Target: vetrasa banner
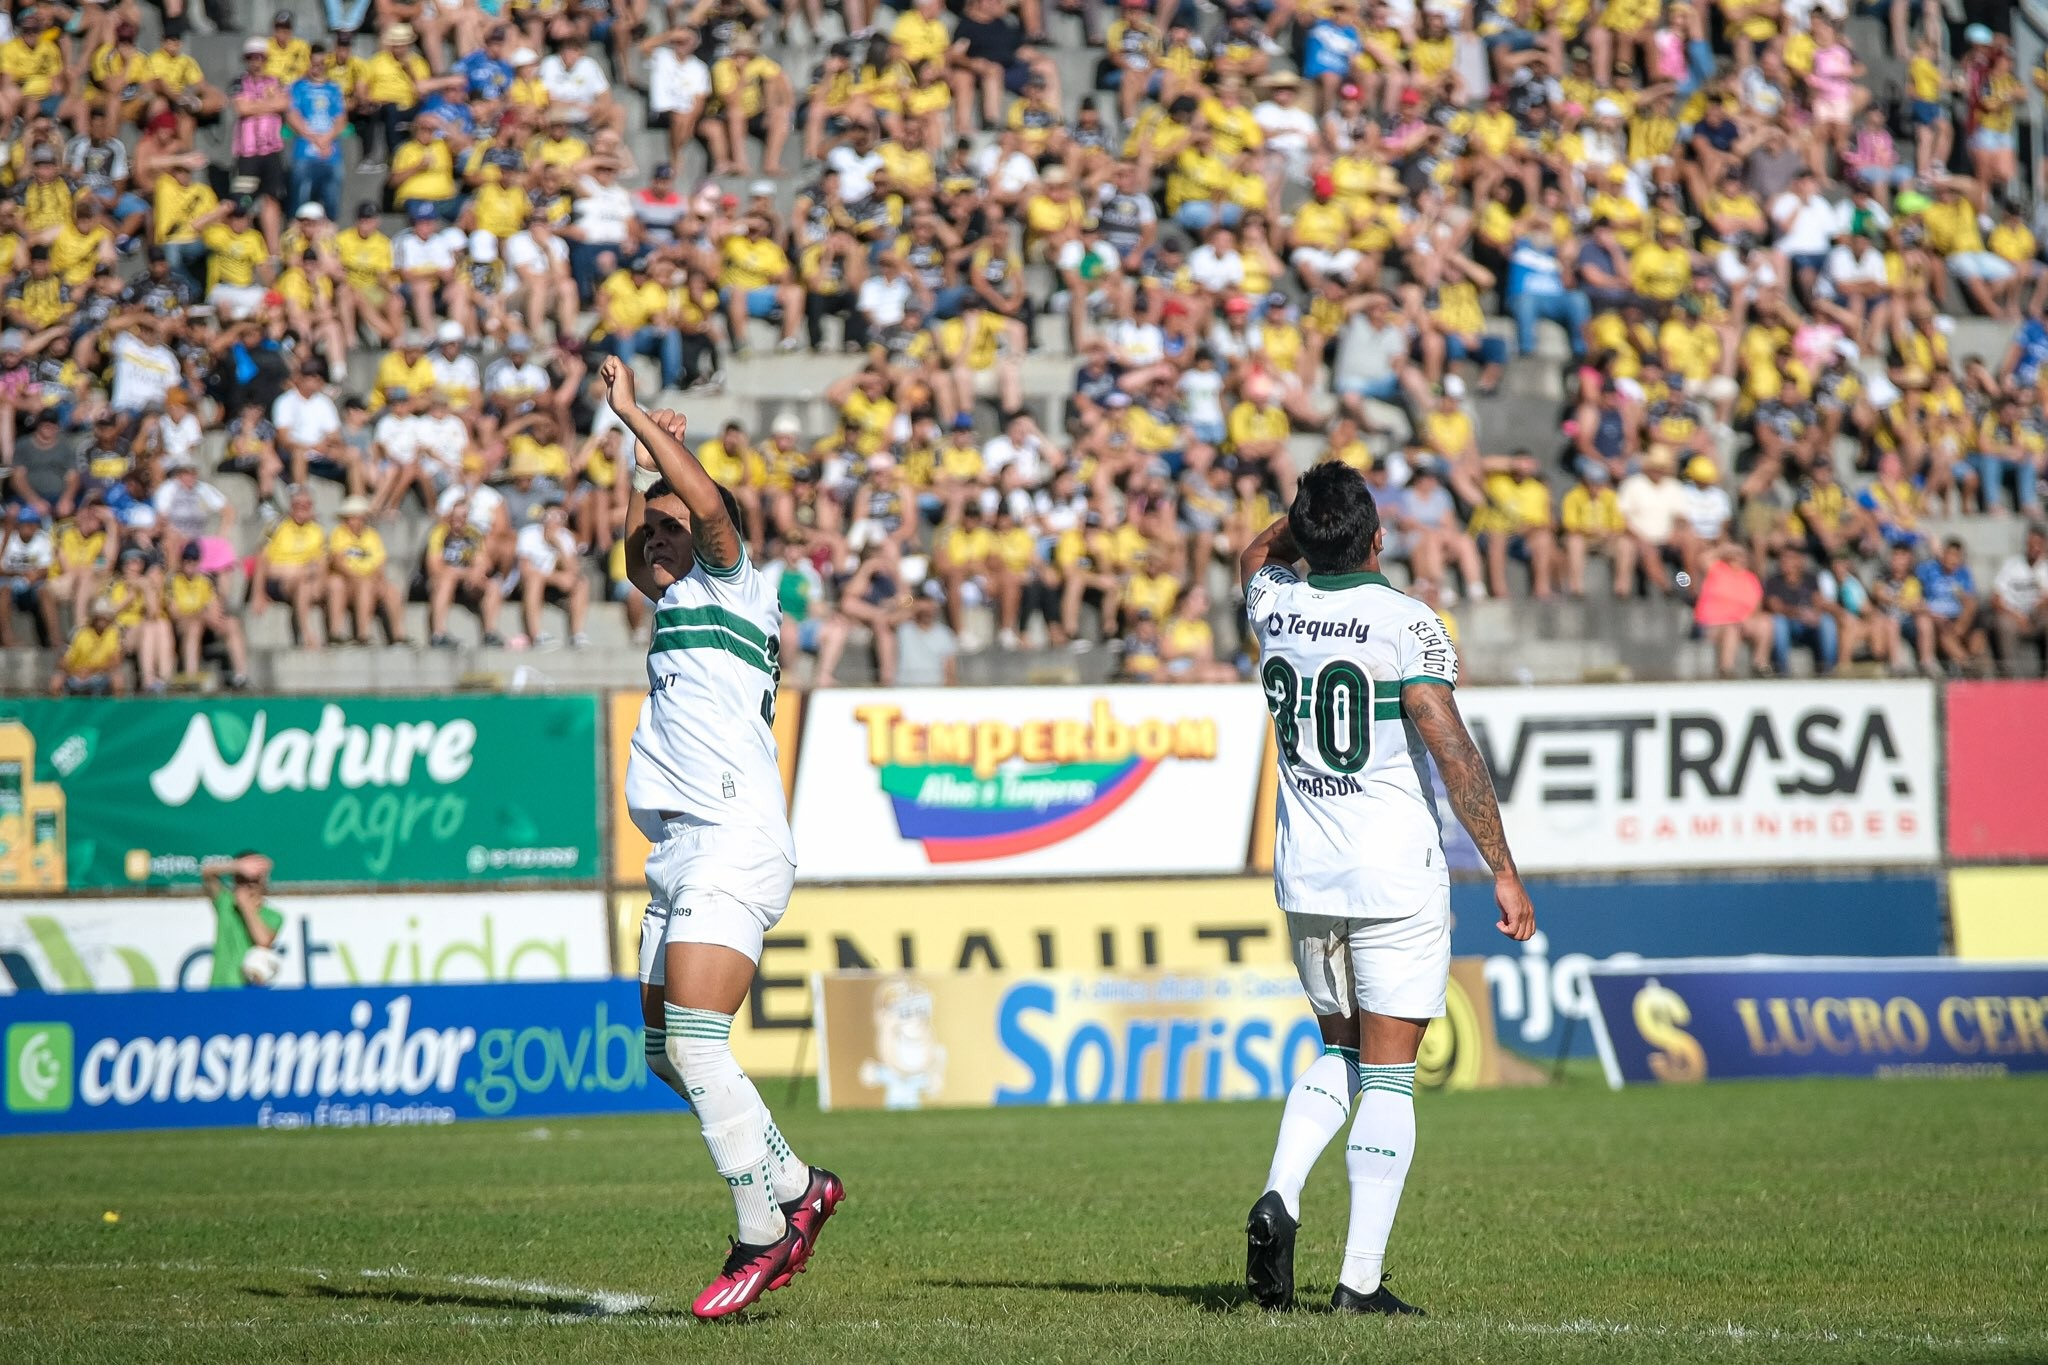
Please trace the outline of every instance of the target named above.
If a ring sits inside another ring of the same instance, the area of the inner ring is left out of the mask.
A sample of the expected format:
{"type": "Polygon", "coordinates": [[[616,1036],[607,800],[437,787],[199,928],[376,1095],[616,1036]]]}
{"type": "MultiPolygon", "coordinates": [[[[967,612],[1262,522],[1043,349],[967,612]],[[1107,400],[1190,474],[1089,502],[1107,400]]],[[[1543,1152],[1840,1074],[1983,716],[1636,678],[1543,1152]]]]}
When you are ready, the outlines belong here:
{"type": "Polygon", "coordinates": [[[529,880],[594,881],[599,877],[597,699],[591,696],[464,696],[452,698],[313,697],[179,701],[0,701],[0,789],[12,771],[23,788],[21,834],[0,849],[0,879],[21,890],[193,885],[205,858],[254,850],[272,856],[280,884],[417,883],[529,880]]]}
{"type": "Polygon", "coordinates": [[[1594,1019],[1609,1085],[1824,1076],[1992,1075],[2048,1069],[2048,963],[1964,963],[1951,959],[1733,958],[1660,960],[1594,966],[1589,975],[1598,1006],[1594,1019]]]}
{"type": "MultiPolygon", "coordinates": [[[[1937,746],[1934,686],[1926,681],[1866,682],[1830,680],[1808,684],[1778,682],[1466,690],[1459,706],[1491,772],[1517,862],[1524,872],[1833,864],[1926,864],[1938,860],[1937,746]]],[[[1463,830],[1447,819],[1447,851],[1454,869],[1483,867],[1463,830]]]]}
{"type": "MultiPolygon", "coordinates": [[[[597,979],[610,975],[603,900],[594,892],[509,892],[492,895],[277,896],[274,903],[284,919],[273,948],[281,961],[271,987],[371,986],[597,979]]],[[[72,992],[208,988],[215,976],[216,911],[198,895],[166,895],[141,900],[80,899],[0,902],[0,994],[41,991],[72,992]]]]}
{"type": "MultiPolygon", "coordinates": [[[[1216,972],[1095,975],[978,976],[953,973],[821,973],[814,978],[822,1107],[900,1109],[1280,1098],[1323,1049],[1320,1034],[1293,972],[1248,968],[1216,972]]],[[[1474,1088],[1505,1083],[1477,962],[1455,962],[1445,1016],[1431,1024],[1418,1058],[1418,1083],[1427,1088],[1474,1088]]]]}
{"type": "Polygon", "coordinates": [[[637,991],[629,981],[484,986],[117,995],[18,995],[0,999],[6,1065],[0,1133],[33,1133],[190,1127],[304,1128],[434,1125],[474,1119],[637,1112],[677,1105],[673,1093],[646,1072],[637,991]]]}
{"type": "Polygon", "coordinates": [[[793,810],[801,880],[829,881],[1223,873],[1243,870],[1267,720],[1261,693],[1248,685],[1187,687],[926,689],[818,693],[809,700],[793,810]]]}

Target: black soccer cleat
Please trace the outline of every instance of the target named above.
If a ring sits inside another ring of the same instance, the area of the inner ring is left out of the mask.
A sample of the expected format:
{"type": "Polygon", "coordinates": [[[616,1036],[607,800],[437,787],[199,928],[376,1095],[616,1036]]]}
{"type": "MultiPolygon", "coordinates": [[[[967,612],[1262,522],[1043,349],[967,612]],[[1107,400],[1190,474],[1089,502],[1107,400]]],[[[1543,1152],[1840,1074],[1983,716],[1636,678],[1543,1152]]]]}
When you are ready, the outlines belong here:
{"type": "Polygon", "coordinates": [[[1292,1307],[1294,1300],[1294,1247],[1298,1221],[1288,1213],[1282,1197],[1275,1191],[1267,1191],[1252,1207],[1247,1221],[1246,1288],[1252,1300],[1267,1310],[1284,1310],[1292,1307]]]}
{"type": "Polygon", "coordinates": [[[1424,1310],[1400,1300],[1383,1284],[1368,1296],[1349,1289],[1340,1282],[1334,1290],[1331,1303],[1332,1309],[1340,1313],[1371,1314],[1390,1316],[1412,1315],[1420,1317],[1427,1316],[1424,1310]]]}

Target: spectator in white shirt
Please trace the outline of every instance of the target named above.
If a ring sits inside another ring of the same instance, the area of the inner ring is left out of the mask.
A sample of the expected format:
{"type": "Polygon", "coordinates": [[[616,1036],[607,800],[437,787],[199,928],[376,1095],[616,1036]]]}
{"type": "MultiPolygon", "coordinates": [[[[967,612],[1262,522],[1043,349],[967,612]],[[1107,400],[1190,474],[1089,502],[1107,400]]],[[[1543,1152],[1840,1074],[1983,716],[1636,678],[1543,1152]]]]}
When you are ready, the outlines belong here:
{"type": "Polygon", "coordinates": [[[868,276],[860,285],[855,306],[864,318],[871,332],[894,327],[902,323],[913,294],[913,284],[904,269],[902,256],[892,251],[882,255],[878,263],[879,273],[868,276]]]}
{"type": "Polygon", "coordinates": [[[473,325],[468,277],[469,237],[461,228],[441,222],[431,204],[415,203],[410,213],[411,227],[393,241],[394,267],[406,286],[417,326],[424,331],[434,331],[438,320],[437,302],[446,303],[447,315],[469,331],[473,325]]]}
{"type": "Polygon", "coordinates": [[[2001,566],[1993,581],[1994,631],[2000,661],[2010,674],[2029,677],[2039,676],[2048,650],[2048,535],[2039,525],[2028,528],[2023,554],[2011,556],[2001,566]]]}
{"type": "Polygon", "coordinates": [[[624,134],[625,112],[611,96],[609,79],[602,68],[587,52],[584,41],[573,29],[558,40],[557,51],[544,58],[540,64],[539,79],[548,94],[548,107],[551,113],[559,111],[567,115],[568,121],[624,134]]]}
{"type": "Polygon", "coordinates": [[[696,28],[682,27],[648,38],[639,45],[642,51],[650,52],[648,103],[653,122],[667,128],[669,161],[677,162],[696,136],[697,125],[712,91],[708,65],[696,54],[700,40],[696,28]]]}
{"type": "Polygon", "coordinates": [[[1861,347],[1871,347],[1882,334],[1888,317],[1883,307],[1891,288],[1885,256],[1870,236],[1854,233],[1845,225],[1838,225],[1835,244],[1829,251],[1814,296],[1815,313],[1841,327],[1846,337],[1861,347]]]}
{"type": "Polygon", "coordinates": [[[1837,223],[1837,214],[1832,204],[1821,191],[1818,177],[1810,170],[1803,170],[1793,178],[1791,186],[1772,201],[1768,213],[1777,234],[1774,245],[1789,259],[1796,280],[1810,295],[1815,280],[1824,266],[1837,223]]]}
{"type": "Polygon", "coordinates": [[[535,215],[526,228],[506,240],[503,251],[504,264],[518,281],[518,291],[524,295],[522,312],[529,326],[537,326],[553,317],[559,336],[580,335],[577,325],[579,301],[568,245],[544,216],[535,215]]]}
{"type": "Polygon", "coordinates": [[[182,376],[177,354],[164,342],[163,324],[156,318],[137,312],[114,315],[107,325],[114,333],[110,349],[114,367],[109,401],[115,410],[125,414],[134,414],[163,403],[170,390],[178,386],[182,376]]]}
{"type": "Polygon", "coordinates": [[[524,648],[529,641],[537,647],[552,645],[555,639],[541,630],[543,604],[550,595],[563,604],[568,617],[571,648],[582,649],[590,642],[583,628],[589,601],[589,582],[584,574],[573,533],[568,529],[566,508],[558,501],[549,503],[540,521],[527,523],[518,533],[516,543],[520,591],[525,633],[510,640],[512,649],[524,648]]]}
{"type": "Polygon", "coordinates": [[[1020,413],[1010,419],[1001,435],[988,442],[982,449],[983,466],[988,476],[1000,481],[1004,471],[1014,468],[1022,485],[1034,488],[1044,483],[1056,467],[1065,464],[1063,453],[1049,442],[1030,415],[1020,413]]]}
{"type": "Polygon", "coordinates": [[[569,241],[571,271],[584,301],[593,298],[598,280],[624,263],[638,236],[639,225],[629,192],[619,183],[620,165],[609,158],[592,159],[590,174],[578,181],[573,221],[562,233],[569,241]]]}
{"type": "Polygon", "coordinates": [[[189,456],[178,456],[164,461],[165,478],[151,498],[162,538],[162,549],[167,560],[176,562],[185,543],[213,534],[227,535],[234,527],[235,511],[225,494],[216,486],[201,479],[196,462],[189,456]]]}
{"type": "Polygon", "coordinates": [[[309,481],[309,461],[318,457],[341,463],[343,459],[341,414],[333,399],[324,391],[324,377],[316,365],[307,364],[294,374],[290,386],[274,401],[270,414],[280,453],[288,467],[291,483],[303,485],[309,481]]]}
{"type": "Polygon", "coordinates": [[[1687,491],[1673,476],[1676,466],[1675,456],[1668,447],[1657,446],[1643,459],[1640,471],[1623,480],[1616,495],[1627,531],[1615,545],[1614,559],[1617,583],[1633,585],[1635,568],[1640,563],[1646,578],[1661,590],[1669,591],[1672,581],[1669,573],[1677,556],[1679,539],[1690,532],[1685,520],[1688,509],[1687,491]]]}
{"type": "Polygon", "coordinates": [[[1242,286],[1245,276],[1244,262],[1237,249],[1234,235],[1229,229],[1219,226],[1210,230],[1204,243],[1189,254],[1188,265],[1190,276],[1195,283],[1212,294],[1219,295],[1231,292],[1242,286]]]}
{"type": "Polygon", "coordinates": [[[838,174],[840,195],[845,204],[855,204],[866,199],[873,191],[874,176],[885,168],[886,163],[875,147],[875,138],[872,126],[863,121],[854,124],[848,135],[848,141],[833,147],[826,156],[827,166],[838,174]]]}
{"type": "Polygon", "coordinates": [[[1266,77],[1261,83],[1268,89],[1268,97],[1253,108],[1253,117],[1265,137],[1265,147],[1272,162],[1268,170],[1269,178],[1305,179],[1311,153],[1317,142],[1319,130],[1315,117],[1302,107],[1299,98],[1299,78],[1291,73],[1283,72],[1266,77]]]}

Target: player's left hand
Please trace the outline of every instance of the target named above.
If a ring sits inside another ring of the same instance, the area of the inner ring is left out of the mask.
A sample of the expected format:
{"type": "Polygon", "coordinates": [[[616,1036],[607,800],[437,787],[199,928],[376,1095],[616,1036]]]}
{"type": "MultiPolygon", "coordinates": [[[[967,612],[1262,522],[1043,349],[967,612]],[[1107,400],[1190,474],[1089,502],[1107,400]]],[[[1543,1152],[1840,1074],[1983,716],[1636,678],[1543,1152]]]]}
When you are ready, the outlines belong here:
{"type": "Polygon", "coordinates": [[[650,412],[649,417],[657,427],[680,443],[685,442],[687,429],[687,419],[685,415],[672,409],[665,408],[650,412]]]}
{"type": "Polygon", "coordinates": [[[1495,878],[1495,900],[1502,914],[1495,927],[1505,935],[1517,941],[1527,941],[1535,931],[1535,917],[1532,902],[1517,872],[1507,871],[1495,878]]]}

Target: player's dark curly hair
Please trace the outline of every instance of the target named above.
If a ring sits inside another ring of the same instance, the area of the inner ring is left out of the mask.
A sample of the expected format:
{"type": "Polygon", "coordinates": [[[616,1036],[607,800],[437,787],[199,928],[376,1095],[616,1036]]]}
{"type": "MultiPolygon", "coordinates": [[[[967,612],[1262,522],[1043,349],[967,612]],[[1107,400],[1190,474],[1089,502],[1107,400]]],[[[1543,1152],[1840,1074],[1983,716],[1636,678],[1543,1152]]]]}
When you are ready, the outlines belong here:
{"type": "MultiPolygon", "coordinates": [[[[747,521],[743,509],[731,490],[720,484],[719,489],[721,500],[741,540],[746,540],[748,533],[747,521]]],[[[660,499],[679,496],[665,479],[658,479],[645,490],[643,496],[645,501],[651,503],[660,499]]]]}
{"type": "Polygon", "coordinates": [[[1289,531],[1295,545],[1313,571],[1329,573],[1351,572],[1362,567],[1370,556],[1380,528],[1380,517],[1369,486],[1358,470],[1335,460],[1314,466],[1299,478],[1297,492],[1288,512],[1289,531]]]}

